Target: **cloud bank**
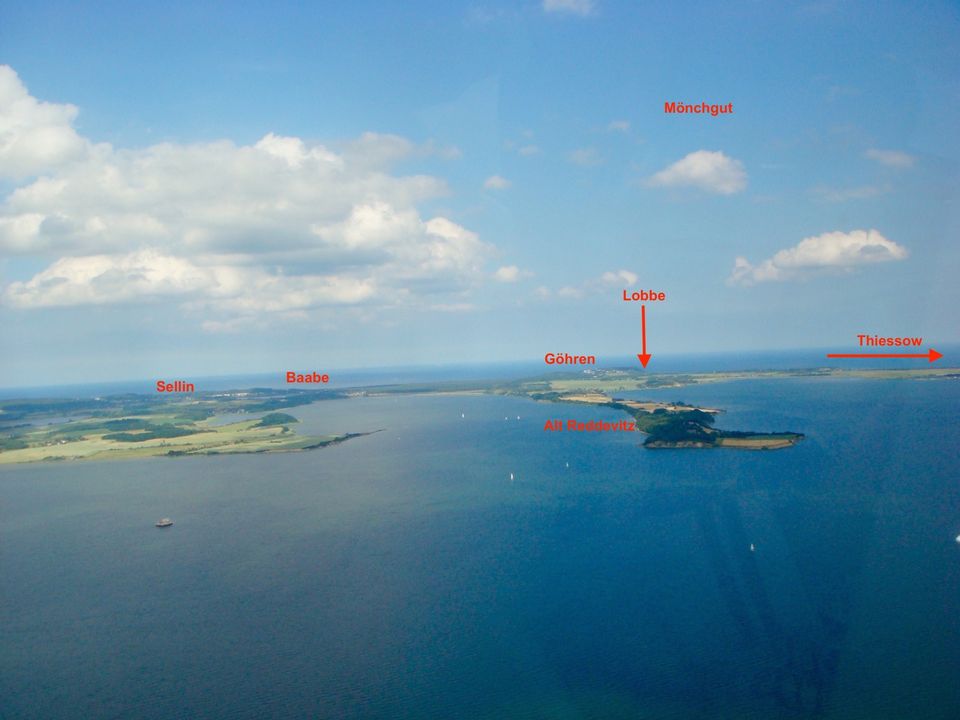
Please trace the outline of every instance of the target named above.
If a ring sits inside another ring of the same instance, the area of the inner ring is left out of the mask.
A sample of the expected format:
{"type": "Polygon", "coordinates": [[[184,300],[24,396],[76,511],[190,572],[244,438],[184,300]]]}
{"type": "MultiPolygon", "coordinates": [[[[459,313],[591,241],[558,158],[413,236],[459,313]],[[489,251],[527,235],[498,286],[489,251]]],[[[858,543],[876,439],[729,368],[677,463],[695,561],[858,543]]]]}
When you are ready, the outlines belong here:
{"type": "Polygon", "coordinates": [[[72,127],[78,111],[73,106],[42,102],[31,96],[12,68],[0,66],[0,177],[14,180],[14,189],[0,203],[0,254],[45,260],[49,265],[35,276],[8,284],[0,297],[9,307],[28,308],[177,299],[187,308],[215,315],[214,324],[234,316],[308,310],[346,304],[460,306],[464,294],[488,276],[483,266],[494,250],[474,233],[446,217],[420,217],[419,204],[449,193],[444,181],[433,176],[396,174],[394,166],[408,157],[425,154],[448,156],[448,149],[417,145],[403,137],[371,133],[331,146],[270,133],[248,146],[226,140],[192,144],[163,143],[144,148],[122,149],[80,137],[72,127]]]}
{"type": "Polygon", "coordinates": [[[751,264],[745,257],[736,258],[734,268],[728,280],[728,284],[752,285],[764,282],[792,280],[808,275],[833,269],[850,269],[857,266],[905,259],[909,253],[905,248],[886,238],[875,230],[857,230],[847,233],[836,231],[804,239],[794,247],[781,250],[770,258],[756,265],[751,264]]]}

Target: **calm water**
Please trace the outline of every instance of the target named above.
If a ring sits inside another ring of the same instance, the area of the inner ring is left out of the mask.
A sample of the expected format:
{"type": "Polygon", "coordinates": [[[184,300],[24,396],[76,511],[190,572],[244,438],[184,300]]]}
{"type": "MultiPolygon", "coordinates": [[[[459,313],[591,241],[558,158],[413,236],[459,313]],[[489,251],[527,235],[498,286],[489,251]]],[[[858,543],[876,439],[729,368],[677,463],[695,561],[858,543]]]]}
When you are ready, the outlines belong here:
{"type": "Polygon", "coordinates": [[[955,718],[960,717],[960,459],[960,384],[953,382],[789,380],[743,382],[659,392],[666,399],[716,404],[729,410],[717,423],[732,428],[799,430],[809,438],[783,452],[643,451],[636,436],[543,432],[546,418],[621,418],[612,411],[492,397],[374,398],[327,402],[296,410],[303,432],[384,431],[337,446],[301,454],[30,466],[0,471],[0,717],[7,718],[955,718]],[[167,514],[177,521],[171,530],[156,530],[152,522],[167,514]]]}

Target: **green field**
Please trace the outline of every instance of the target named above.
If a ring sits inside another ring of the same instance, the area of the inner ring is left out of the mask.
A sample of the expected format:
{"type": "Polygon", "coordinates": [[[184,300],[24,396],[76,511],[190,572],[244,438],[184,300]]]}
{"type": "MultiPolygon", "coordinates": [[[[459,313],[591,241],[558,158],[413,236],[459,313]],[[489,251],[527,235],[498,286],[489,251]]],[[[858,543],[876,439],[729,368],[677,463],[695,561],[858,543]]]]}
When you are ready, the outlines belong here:
{"type": "Polygon", "coordinates": [[[122,459],[143,457],[278,452],[312,449],[347,439],[354,435],[302,436],[292,431],[287,425],[253,419],[218,426],[213,424],[213,419],[196,422],[185,422],[171,416],[155,416],[118,418],[107,420],[82,420],[33,429],[17,434],[14,448],[0,451],[0,465],[45,461],[122,459]],[[127,428],[121,432],[114,431],[119,427],[127,428]]]}
{"type": "Polygon", "coordinates": [[[798,378],[845,378],[918,380],[922,379],[937,380],[960,379],[960,369],[954,368],[880,369],[856,369],[816,368],[810,369],[697,373],[650,373],[639,369],[597,370],[590,373],[560,374],[527,380],[514,384],[514,388],[526,394],[535,393],[570,393],[594,391],[607,393],[675,387],[742,380],[798,378]]]}

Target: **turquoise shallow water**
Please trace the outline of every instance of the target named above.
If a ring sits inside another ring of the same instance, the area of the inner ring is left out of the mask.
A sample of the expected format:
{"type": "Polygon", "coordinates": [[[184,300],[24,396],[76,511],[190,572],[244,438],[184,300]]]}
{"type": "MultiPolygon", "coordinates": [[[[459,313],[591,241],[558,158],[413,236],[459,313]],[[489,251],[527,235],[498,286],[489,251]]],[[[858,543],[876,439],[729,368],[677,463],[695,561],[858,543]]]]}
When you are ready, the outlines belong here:
{"type": "Polygon", "coordinates": [[[960,487],[960,385],[953,382],[783,380],[753,381],[659,391],[659,397],[720,405],[722,427],[802,431],[808,439],[786,452],[644,451],[632,434],[544,433],[547,418],[621,419],[614,411],[494,397],[395,397],[333,401],[297,409],[302,432],[384,431],[312,453],[29,466],[0,471],[0,716],[4,718],[294,718],[957,718],[960,707],[960,487]],[[177,520],[174,528],[160,532],[151,523],[164,514],[177,520]]]}

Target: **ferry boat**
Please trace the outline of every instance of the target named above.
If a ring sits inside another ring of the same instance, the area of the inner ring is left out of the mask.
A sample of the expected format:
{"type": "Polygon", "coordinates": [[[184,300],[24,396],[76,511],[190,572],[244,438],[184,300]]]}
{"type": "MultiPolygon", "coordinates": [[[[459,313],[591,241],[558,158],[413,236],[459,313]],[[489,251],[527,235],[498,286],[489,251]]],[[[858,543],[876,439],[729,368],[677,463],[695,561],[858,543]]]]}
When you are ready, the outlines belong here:
{"type": "Polygon", "coordinates": [[[159,528],[164,528],[172,526],[175,523],[169,518],[162,518],[156,522],[155,526],[159,528]]]}

